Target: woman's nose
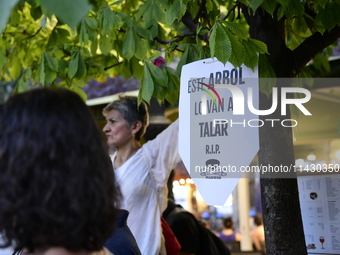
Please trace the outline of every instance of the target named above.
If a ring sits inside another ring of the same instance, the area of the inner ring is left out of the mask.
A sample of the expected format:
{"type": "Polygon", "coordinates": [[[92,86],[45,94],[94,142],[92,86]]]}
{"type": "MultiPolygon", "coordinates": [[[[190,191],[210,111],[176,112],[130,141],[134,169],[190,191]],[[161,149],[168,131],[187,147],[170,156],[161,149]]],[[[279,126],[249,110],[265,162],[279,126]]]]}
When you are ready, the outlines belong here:
{"type": "Polygon", "coordinates": [[[102,128],[103,132],[107,132],[108,130],[108,124],[106,123],[103,128],[103,130],[102,128]]]}

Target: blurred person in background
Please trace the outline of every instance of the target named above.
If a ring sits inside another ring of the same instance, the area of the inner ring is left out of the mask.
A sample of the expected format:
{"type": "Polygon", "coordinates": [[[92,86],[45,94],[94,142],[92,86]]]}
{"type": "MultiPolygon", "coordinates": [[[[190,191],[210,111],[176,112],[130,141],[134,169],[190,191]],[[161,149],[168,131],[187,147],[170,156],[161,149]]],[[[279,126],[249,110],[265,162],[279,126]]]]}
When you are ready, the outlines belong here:
{"type": "Polygon", "coordinates": [[[263,223],[262,216],[258,214],[254,216],[254,220],[255,228],[252,233],[252,239],[256,250],[261,250],[265,252],[266,251],[265,240],[264,228],[263,223]]]}
{"type": "Polygon", "coordinates": [[[107,152],[107,147],[89,109],[78,95],[66,89],[52,89],[42,88],[11,96],[0,108],[0,226],[3,236],[2,247],[13,247],[16,254],[57,255],[70,255],[111,254],[107,249],[103,248],[106,240],[114,232],[117,215],[115,204],[119,204],[119,191],[115,186],[115,180],[111,162],[107,152]]]}
{"type": "Polygon", "coordinates": [[[234,229],[234,225],[233,221],[231,217],[228,217],[223,220],[223,227],[222,231],[217,234],[218,236],[225,244],[230,250],[239,250],[240,248],[239,242],[241,241],[241,233],[239,232],[235,232],[234,229]]]}

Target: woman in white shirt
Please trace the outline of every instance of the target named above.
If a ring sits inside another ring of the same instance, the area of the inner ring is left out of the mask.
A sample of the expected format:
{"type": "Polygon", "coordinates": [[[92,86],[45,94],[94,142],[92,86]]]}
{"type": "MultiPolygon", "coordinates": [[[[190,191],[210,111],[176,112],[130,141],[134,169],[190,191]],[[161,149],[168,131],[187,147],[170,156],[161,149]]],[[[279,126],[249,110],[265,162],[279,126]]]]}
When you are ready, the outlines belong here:
{"type": "Polygon", "coordinates": [[[140,141],[145,131],[148,124],[148,113],[146,104],[143,102],[138,106],[136,97],[124,96],[113,102],[104,108],[103,113],[106,119],[106,124],[103,129],[106,135],[108,144],[116,149],[115,154],[111,157],[115,173],[117,182],[122,194],[121,208],[130,212],[127,222],[134,236],[143,255],[157,255],[161,252],[162,242],[161,216],[166,207],[167,187],[166,183],[169,175],[174,166],[180,159],[178,152],[178,120],[173,123],[153,140],[149,141],[142,146],[140,141]]]}

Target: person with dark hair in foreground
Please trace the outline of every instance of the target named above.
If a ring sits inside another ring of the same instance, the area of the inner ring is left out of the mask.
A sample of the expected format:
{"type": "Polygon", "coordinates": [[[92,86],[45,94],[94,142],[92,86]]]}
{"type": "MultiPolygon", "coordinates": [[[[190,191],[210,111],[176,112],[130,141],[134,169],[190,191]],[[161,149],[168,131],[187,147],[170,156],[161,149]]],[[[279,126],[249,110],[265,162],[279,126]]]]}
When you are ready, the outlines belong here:
{"type": "Polygon", "coordinates": [[[115,179],[110,158],[107,154],[107,147],[89,109],[78,95],[66,89],[49,89],[43,88],[30,91],[12,96],[0,108],[0,229],[4,235],[5,247],[14,246],[15,253],[49,255],[88,255],[93,253],[100,254],[112,254],[102,246],[107,239],[114,231],[116,223],[117,213],[115,206],[119,204],[120,191],[115,186],[115,179]]]}

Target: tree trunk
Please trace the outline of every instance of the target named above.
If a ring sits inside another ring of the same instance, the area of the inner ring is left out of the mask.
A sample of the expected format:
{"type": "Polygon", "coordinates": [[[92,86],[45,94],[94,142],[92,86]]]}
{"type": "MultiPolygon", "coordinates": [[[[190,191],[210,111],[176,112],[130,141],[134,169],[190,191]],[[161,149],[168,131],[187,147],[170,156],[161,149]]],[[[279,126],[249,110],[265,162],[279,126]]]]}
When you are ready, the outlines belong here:
{"type": "MultiPolygon", "coordinates": [[[[277,167],[290,169],[291,173],[283,173],[281,170],[277,173],[266,173],[262,175],[260,180],[261,186],[263,218],[264,223],[267,254],[284,255],[292,254],[301,255],[307,254],[301,214],[296,175],[294,168],[295,161],[292,134],[292,129],[281,125],[282,119],[290,119],[289,108],[286,116],[281,116],[280,107],[280,93],[278,93],[278,110],[269,116],[261,116],[261,120],[270,119],[278,119],[281,121],[276,121],[273,128],[271,122],[264,121],[265,125],[259,129],[260,144],[259,159],[259,165],[270,167],[277,167]]],[[[268,47],[269,54],[268,59],[276,73],[276,77],[291,77],[294,67],[290,66],[292,53],[285,45],[284,34],[284,25],[282,20],[278,22],[270,16],[260,10],[254,16],[247,16],[247,20],[250,27],[250,36],[266,43],[268,47]]],[[[260,110],[269,109],[272,104],[272,100],[260,92],[260,110]]],[[[287,79],[278,79],[277,87],[279,92],[281,87],[287,87],[287,79]]],[[[291,125],[287,122],[284,122],[285,125],[291,125]]]]}

